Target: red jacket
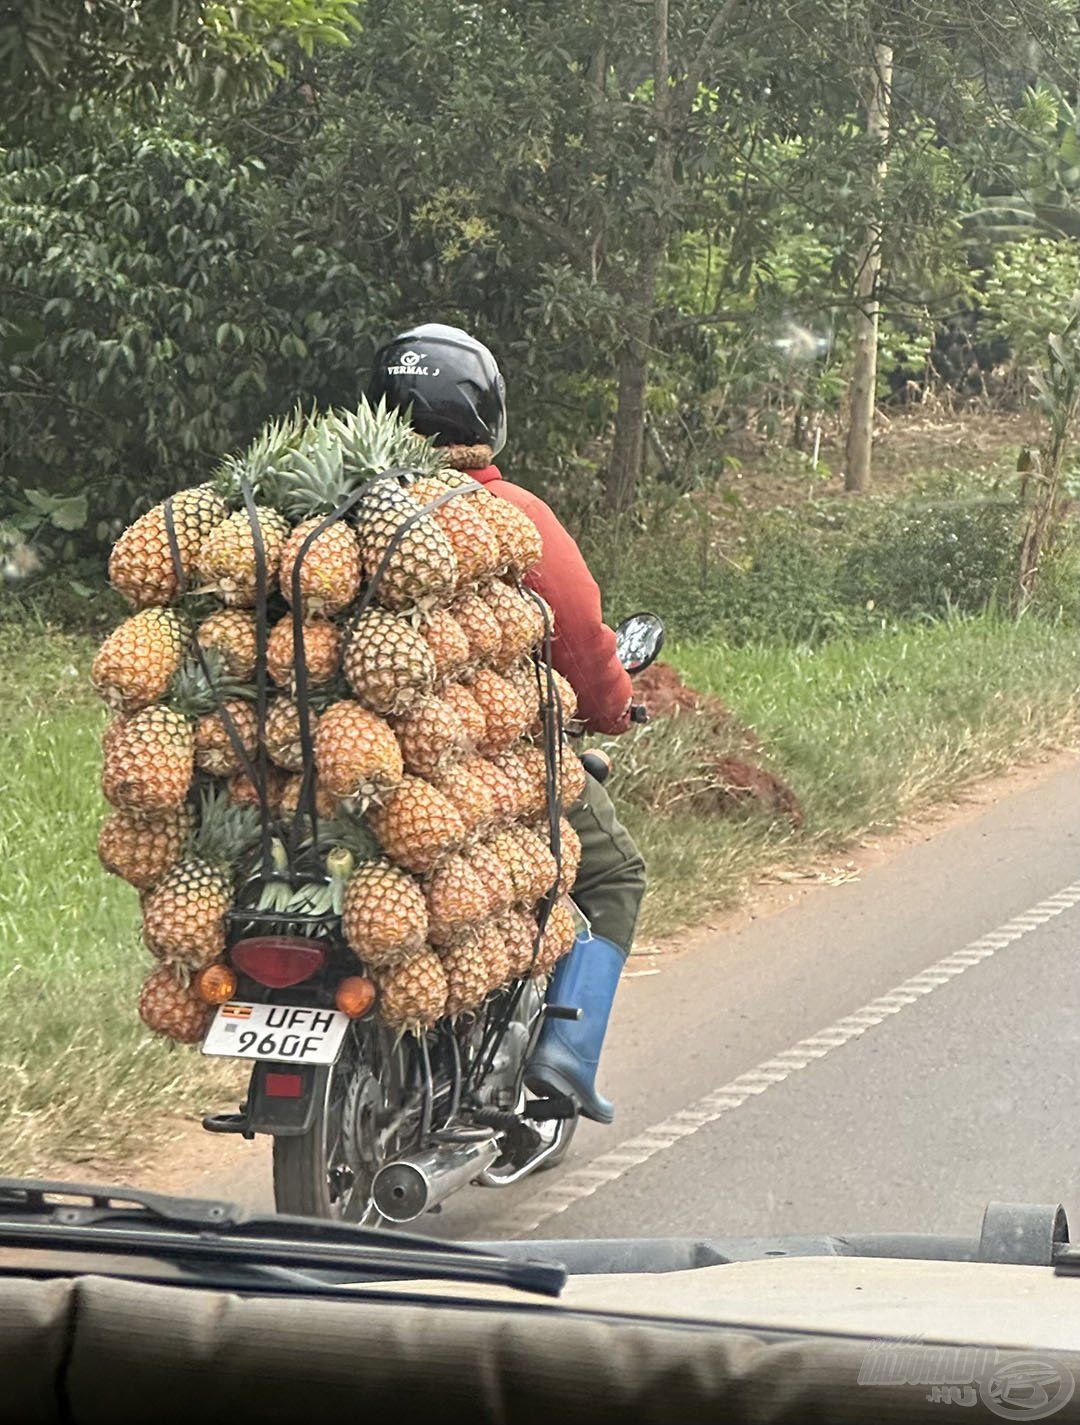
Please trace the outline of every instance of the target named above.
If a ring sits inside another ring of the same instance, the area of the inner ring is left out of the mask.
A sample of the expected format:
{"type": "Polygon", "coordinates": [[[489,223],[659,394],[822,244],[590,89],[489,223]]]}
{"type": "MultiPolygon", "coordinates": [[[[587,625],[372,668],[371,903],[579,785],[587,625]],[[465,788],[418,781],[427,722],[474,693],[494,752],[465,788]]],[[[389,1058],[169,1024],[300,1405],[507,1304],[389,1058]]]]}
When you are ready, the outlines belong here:
{"type": "Polygon", "coordinates": [[[547,601],[553,611],[552,664],[570,683],[578,698],[578,716],[590,731],[616,735],[627,730],[632,689],[631,680],[617,658],[615,635],[602,621],[600,592],[575,541],[542,499],[503,479],[497,467],[493,465],[469,473],[489,490],[511,502],[530,517],[539,530],[543,543],[543,557],[524,582],[547,601]]]}

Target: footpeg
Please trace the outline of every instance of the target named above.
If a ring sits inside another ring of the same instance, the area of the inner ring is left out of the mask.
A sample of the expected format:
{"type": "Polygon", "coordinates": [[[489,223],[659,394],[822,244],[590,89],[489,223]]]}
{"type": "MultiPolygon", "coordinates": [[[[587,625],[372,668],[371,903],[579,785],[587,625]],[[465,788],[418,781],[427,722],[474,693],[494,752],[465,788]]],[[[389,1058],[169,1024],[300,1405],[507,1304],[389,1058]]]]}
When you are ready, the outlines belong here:
{"type": "Polygon", "coordinates": [[[238,1134],[249,1140],[253,1140],[255,1136],[254,1130],[250,1129],[246,1105],[241,1105],[239,1113],[231,1114],[206,1115],[201,1122],[205,1131],[218,1134],[238,1134]]]}
{"type": "Polygon", "coordinates": [[[539,1122],[570,1119],[575,1116],[576,1110],[574,1102],[568,1097],[562,1095],[529,1100],[524,1109],[523,1116],[533,1121],[539,1122]]]}

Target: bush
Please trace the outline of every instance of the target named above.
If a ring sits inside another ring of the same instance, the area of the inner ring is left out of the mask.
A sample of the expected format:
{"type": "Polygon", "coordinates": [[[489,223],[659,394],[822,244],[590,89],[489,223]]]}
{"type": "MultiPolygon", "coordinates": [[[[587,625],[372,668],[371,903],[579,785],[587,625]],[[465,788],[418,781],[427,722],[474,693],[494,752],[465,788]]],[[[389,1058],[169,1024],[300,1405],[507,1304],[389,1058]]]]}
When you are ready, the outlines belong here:
{"type": "MultiPolygon", "coordinates": [[[[1019,536],[1019,509],[1013,500],[976,493],[858,501],[822,500],[799,508],[745,516],[734,533],[730,519],[699,510],[695,520],[681,512],[630,537],[606,534],[591,553],[612,619],[643,605],[654,608],[681,638],[717,634],[734,646],[758,641],[815,644],[839,635],[856,634],[910,619],[937,619],[956,612],[975,614],[1008,602],[1019,536]]],[[[1080,563],[1075,552],[1060,551],[1047,575],[1039,611],[1055,617],[1080,611],[1080,563]]]]}
{"type": "Polygon", "coordinates": [[[891,619],[938,618],[951,612],[978,613],[1001,599],[1016,555],[1019,536],[1017,506],[1012,502],[900,503],[879,508],[867,522],[866,534],[852,543],[838,572],[836,595],[843,606],[870,605],[891,619]]]}

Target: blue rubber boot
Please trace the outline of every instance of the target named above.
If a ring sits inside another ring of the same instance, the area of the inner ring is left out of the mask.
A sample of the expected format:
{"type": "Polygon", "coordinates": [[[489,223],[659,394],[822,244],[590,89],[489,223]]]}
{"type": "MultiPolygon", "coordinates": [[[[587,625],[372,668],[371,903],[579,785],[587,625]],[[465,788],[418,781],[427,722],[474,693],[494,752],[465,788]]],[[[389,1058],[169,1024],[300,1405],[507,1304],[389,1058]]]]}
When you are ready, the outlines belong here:
{"type": "Polygon", "coordinates": [[[548,988],[547,1003],[583,1011],[580,1021],[546,1018],[526,1072],[526,1083],[531,1091],[545,1097],[555,1094],[571,1097],[585,1117],[607,1125],[613,1121],[614,1106],[596,1092],[595,1079],[613,1001],[625,958],[621,949],[611,941],[585,933],[579,934],[571,951],[559,961],[548,988]]]}

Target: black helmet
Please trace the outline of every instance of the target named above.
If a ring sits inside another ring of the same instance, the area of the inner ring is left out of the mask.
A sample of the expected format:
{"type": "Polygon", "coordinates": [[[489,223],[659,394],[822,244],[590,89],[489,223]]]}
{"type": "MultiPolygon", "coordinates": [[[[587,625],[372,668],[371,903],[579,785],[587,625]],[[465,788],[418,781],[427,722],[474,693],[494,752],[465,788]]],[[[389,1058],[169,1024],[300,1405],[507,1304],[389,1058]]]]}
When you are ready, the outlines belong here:
{"type": "Polygon", "coordinates": [[[437,444],[489,445],[496,454],[503,448],[506,436],[505,384],[492,353],[485,345],[461,329],[431,322],[407,330],[382,347],[376,355],[373,375],[367,393],[372,405],[385,396],[388,405],[395,408],[411,407],[411,423],[419,433],[435,438],[437,444]]]}

